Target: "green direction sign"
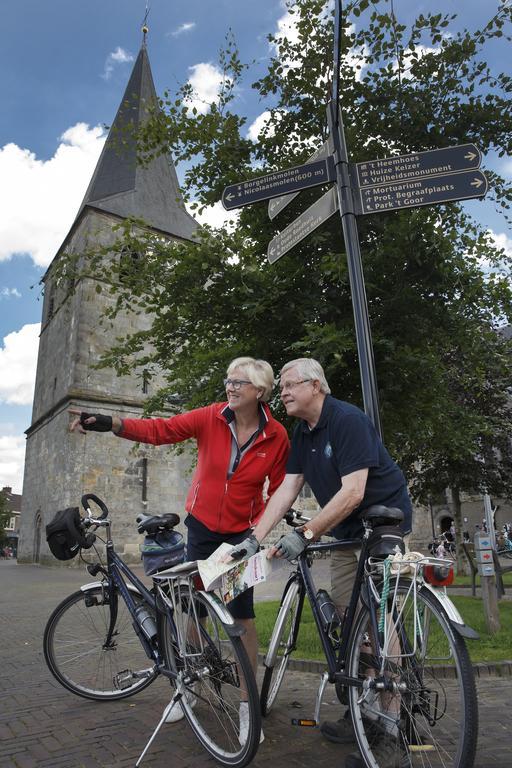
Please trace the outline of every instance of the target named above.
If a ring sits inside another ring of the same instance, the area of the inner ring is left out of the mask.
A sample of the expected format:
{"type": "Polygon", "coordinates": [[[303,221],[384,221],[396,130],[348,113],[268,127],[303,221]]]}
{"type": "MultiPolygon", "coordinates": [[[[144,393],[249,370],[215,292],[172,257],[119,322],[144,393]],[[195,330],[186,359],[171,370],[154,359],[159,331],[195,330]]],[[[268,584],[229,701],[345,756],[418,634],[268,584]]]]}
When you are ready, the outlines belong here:
{"type": "Polygon", "coordinates": [[[386,158],[352,165],[350,169],[353,185],[361,188],[422,178],[434,175],[440,175],[479,168],[481,163],[481,153],[475,145],[470,143],[451,147],[386,158]]]}
{"type": "Polygon", "coordinates": [[[338,208],[337,188],[333,187],[280,233],[273,238],[268,247],[267,252],[268,259],[270,263],[274,263],[303,239],[312,232],[335,213],[338,208]]]}
{"type": "MultiPolygon", "coordinates": [[[[273,220],[296,196],[301,193],[298,191],[292,193],[271,199],[268,205],[268,214],[270,219],[273,220]]],[[[308,164],[320,159],[324,158],[333,153],[332,139],[330,136],[325,143],[315,152],[314,152],[305,163],[308,164]]]]}
{"type": "Polygon", "coordinates": [[[262,176],[248,181],[236,183],[225,188],[222,197],[222,203],[226,211],[285,194],[299,191],[331,182],[335,180],[336,174],[333,157],[329,156],[320,160],[262,176]]]}
{"type": "Polygon", "coordinates": [[[488,183],[485,175],[480,170],[476,170],[411,180],[398,183],[389,183],[382,185],[365,187],[354,190],[354,200],[357,214],[373,214],[381,212],[475,198],[483,198],[488,190],[488,183]]]}

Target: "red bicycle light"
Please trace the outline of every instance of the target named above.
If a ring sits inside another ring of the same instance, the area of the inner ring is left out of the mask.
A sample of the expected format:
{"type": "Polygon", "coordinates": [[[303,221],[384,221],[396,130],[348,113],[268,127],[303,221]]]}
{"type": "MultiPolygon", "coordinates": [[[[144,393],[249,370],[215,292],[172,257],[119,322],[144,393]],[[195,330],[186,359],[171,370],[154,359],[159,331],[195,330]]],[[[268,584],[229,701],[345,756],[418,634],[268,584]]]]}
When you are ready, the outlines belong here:
{"type": "Polygon", "coordinates": [[[454,572],[453,563],[446,566],[428,565],[423,568],[423,574],[426,582],[434,586],[448,586],[452,584],[454,579],[454,572]]]}
{"type": "Polygon", "coordinates": [[[195,589],[200,591],[204,591],[204,586],[203,582],[199,573],[195,573],[192,577],[193,584],[195,589]]]}

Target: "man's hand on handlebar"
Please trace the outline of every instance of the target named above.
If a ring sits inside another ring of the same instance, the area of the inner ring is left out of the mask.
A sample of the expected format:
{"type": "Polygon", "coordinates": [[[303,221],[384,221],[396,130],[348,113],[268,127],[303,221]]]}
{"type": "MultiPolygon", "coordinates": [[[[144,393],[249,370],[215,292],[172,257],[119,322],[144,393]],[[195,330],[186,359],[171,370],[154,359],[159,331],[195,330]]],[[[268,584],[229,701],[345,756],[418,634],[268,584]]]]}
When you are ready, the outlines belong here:
{"type": "Polygon", "coordinates": [[[118,421],[120,427],[120,421],[118,417],[113,417],[100,414],[93,414],[71,408],[67,411],[76,417],[71,424],[69,428],[70,431],[77,431],[82,434],[86,434],[87,431],[105,432],[112,431],[118,432],[118,421]]]}
{"type": "Polygon", "coordinates": [[[299,554],[306,548],[308,542],[304,538],[298,531],[294,530],[281,538],[269,551],[268,558],[276,557],[279,558],[285,558],[290,561],[296,559],[299,554]]]}

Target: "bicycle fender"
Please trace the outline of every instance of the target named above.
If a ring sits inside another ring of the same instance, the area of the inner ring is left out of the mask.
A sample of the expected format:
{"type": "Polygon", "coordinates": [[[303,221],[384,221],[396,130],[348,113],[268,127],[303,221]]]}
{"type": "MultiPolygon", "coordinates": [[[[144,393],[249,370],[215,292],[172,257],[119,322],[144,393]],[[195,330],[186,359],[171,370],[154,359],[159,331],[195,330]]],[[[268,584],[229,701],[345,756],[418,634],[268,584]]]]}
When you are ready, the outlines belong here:
{"type": "Polygon", "coordinates": [[[453,628],[463,637],[469,639],[479,639],[479,634],[469,626],[465,624],[463,619],[455,606],[446,593],[444,588],[438,589],[427,583],[423,583],[423,588],[429,591],[436,598],[443,608],[453,628]]]}
{"type": "MultiPolygon", "coordinates": [[[[82,585],[80,588],[81,591],[86,592],[96,588],[101,588],[105,586],[105,582],[97,581],[82,585]]],[[[133,592],[135,594],[140,595],[139,590],[135,586],[128,582],[126,585],[129,591],[133,592]]]]}
{"type": "Polygon", "coordinates": [[[246,631],[244,627],[241,624],[237,623],[224,604],[217,596],[217,595],[211,592],[199,591],[198,593],[202,595],[206,601],[210,604],[212,608],[218,616],[226,631],[231,636],[242,636],[246,631]]]}
{"type": "Polygon", "coordinates": [[[264,660],[264,665],[268,667],[272,667],[274,666],[278,648],[278,638],[281,634],[277,630],[286,617],[290,604],[295,597],[299,588],[297,582],[293,582],[288,590],[280,607],[279,612],[277,617],[267,653],[264,660]]]}

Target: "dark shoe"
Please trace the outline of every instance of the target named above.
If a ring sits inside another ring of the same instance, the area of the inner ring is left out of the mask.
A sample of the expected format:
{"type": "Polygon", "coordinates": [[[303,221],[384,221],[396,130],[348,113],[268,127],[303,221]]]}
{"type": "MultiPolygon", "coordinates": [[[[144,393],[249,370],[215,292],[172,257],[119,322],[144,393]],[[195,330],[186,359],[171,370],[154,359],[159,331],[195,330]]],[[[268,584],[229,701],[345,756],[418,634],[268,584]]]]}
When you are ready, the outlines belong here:
{"type": "MultiPolygon", "coordinates": [[[[374,759],[378,764],[379,768],[411,768],[412,763],[402,747],[396,739],[390,737],[382,736],[381,740],[373,746],[372,752],[374,759]]],[[[349,754],[345,761],[345,768],[366,768],[366,765],[360,753],[356,752],[349,754]]]]}
{"type": "Polygon", "coordinates": [[[355,736],[349,710],[346,710],[344,717],[336,721],[324,721],[320,727],[320,731],[325,738],[333,743],[342,744],[349,744],[355,742],[355,736]]]}

